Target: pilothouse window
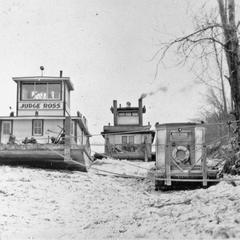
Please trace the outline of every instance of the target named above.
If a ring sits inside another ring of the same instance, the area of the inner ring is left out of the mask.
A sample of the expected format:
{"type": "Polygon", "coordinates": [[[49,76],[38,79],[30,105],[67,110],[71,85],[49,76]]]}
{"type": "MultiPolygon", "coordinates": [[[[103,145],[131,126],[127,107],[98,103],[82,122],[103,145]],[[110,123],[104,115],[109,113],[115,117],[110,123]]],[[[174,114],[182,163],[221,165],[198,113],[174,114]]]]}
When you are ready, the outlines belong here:
{"type": "Polygon", "coordinates": [[[47,99],[47,84],[41,83],[36,83],[35,86],[34,92],[32,92],[32,98],[35,99],[47,99]]]}
{"type": "Polygon", "coordinates": [[[60,99],[61,89],[61,84],[48,83],[48,99],[60,99]]]}
{"type": "Polygon", "coordinates": [[[61,100],[61,83],[22,83],[21,88],[21,100],[61,100]]]}

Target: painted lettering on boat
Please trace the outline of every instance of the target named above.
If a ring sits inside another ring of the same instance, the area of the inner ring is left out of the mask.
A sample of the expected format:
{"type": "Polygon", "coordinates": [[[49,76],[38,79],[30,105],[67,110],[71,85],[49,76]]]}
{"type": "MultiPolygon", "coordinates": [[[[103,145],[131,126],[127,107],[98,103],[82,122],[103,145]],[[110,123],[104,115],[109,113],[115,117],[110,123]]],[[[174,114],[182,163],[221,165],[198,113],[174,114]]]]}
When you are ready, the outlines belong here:
{"type": "Polygon", "coordinates": [[[59,109],[60,107],[60,103],[44,103],[43,106],[44,109],[59,109]]]}
{"type": "Polygon", "coordinates": [[[19,109],[62,109],[62,104],[60,103],[19,103],[19,109]]]}

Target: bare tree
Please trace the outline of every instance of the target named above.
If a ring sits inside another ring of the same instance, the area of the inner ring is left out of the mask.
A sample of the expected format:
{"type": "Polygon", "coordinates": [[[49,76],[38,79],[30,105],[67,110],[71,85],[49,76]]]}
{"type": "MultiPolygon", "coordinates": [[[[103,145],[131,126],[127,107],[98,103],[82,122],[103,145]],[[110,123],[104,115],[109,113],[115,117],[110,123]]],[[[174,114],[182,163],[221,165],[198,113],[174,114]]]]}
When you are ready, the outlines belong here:
{"type": "MultiPolygon", "coordinates": [[[[174,39],[174,40],[161,45],[162,47],[156,54],[159,58],[158,64],[165,58],[170,49],[174,49],[181,58],[180,63],[185,64],[187,61],[192,59],[193,67],[197,60],[199,60],[202,66],[202,74],[208,71],[211,59],[210,56],[215,56],[220,73],[221,71],[220,77],[224,102],[223,109],[227,109],[225,93],[223,81],[224,81],[222,70],[222,63],[219,58],[221,51],[225,52],[225,59],[228,70],[228,74],[227,78],[230,85],[232,99],[233,101],[233,113],[237,121],[238,129],[238,141],[240,144],[240,73],[239,66],[240,62],[239,49],[238,33],[237,29],[239,24],[236,25],[235,16],[235,0],[217,0],[216,5],[218,8],[215,12],[211,12],[206,18],[206,14],[203,19],[196,21],[196,27],[194,31],[184,36],[174,39]]],[[[212,85],[209,81],[208,85],[212,85]]]]}

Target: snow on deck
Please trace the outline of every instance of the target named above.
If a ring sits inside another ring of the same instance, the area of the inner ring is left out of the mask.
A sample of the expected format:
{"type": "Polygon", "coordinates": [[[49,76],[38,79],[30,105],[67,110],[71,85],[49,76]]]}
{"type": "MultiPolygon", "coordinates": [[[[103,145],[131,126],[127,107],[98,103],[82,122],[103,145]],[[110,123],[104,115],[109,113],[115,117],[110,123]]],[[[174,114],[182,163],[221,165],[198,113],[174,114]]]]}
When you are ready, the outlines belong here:
{"type": "Polygon", "coordinates": [[[152,179],[145,180],[116,177],[110,174],[99,175],[99,169],[128,175],[147,176],[154,163],[120,161],[108,159],[96,161],[89,173],[45,170],[0,166],[0,239],[113,239],[205,239],[240,238],[240,231],[239,227],[240,219],[240,184],[234,186],[230,183],[222,182],[207,189],[200,189],[188,191],[155,192],[152,179]],[[141,167],[132,166],[133,164],[141,167]]]}

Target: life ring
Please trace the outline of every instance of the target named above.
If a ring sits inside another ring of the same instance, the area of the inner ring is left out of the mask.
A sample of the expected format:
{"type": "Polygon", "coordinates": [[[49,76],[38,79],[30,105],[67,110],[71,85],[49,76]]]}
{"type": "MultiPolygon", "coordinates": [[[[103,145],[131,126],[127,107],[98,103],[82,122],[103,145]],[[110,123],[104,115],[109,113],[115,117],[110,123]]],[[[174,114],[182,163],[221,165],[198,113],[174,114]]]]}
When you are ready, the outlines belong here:
{"type": "Polygon", "coordinates": [[[183,146],[179,146],[175,148],[174,148],[172,152],[172,156],[174,160],[178,163],[185,163],[189,160],[190,154],[189,150],[185,147],[183,146]],[[183,151],[184,153],[184,157],[181,157],[177,156],[177,152],[179,151],[183,151]]]}

